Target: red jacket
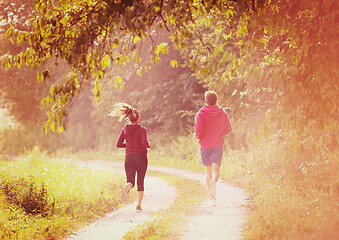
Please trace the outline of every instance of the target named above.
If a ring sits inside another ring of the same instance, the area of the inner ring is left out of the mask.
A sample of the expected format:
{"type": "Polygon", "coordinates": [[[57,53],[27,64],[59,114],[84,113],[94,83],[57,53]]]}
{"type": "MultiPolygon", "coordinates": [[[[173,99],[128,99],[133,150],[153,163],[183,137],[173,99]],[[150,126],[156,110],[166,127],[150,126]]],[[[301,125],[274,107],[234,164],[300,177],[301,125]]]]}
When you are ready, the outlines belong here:
{"type": "Polygon", "coordinates": [[[125,125],[121,132],[116,144],[118,148],[126,148],[126,155],[133,154],[143,153],[147,153],[147,148],[150,148],[150,144],[148,140],[147,139],[147,132],[146,128],[138,124],[136,125],[128,124],[126,125],[125,125]]]}
{"type": "Polygon", "coordinates": [[[199,140],[202,149],[213,148],[218,147],[222,147],[224,142],[224,136],[230,133],[232,129],[231,124],[229,118],[227,114],[223,109],[216,105],[206,105],[200,109],[197,113],[195,117],[195,135],[199,140]]]}

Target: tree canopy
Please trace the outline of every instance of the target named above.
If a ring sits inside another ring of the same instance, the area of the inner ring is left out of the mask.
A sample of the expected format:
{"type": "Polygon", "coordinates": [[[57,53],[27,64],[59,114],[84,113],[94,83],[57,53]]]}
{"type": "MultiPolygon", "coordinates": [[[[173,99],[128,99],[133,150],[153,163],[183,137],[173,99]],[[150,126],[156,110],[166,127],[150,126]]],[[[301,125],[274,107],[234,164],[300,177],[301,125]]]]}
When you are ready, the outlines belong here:
{"type": "Polygon", "coordinates": [[[245,1],[236,1],[236,3],[228,6],[220,11],[220,9],[196,16],[197,20],[186,26],[187,34],[186,42],[179,44],[185,53],[189,65],[195,67],[202,77],[203,81],[210,86],[227,86],[221,91],[232,97],[233,105],[237,99],[245,100],[237,107],[244,107],[246,113],[252,112],[251,107],[262,108],[265,112],[273,107],[274,111],[267,112],[266,117],[274,128],[289,127],[294,138],[304,138],[315,132],[328,132],[326,137],[335,139],[338,129],[338,86],[336,82],[338,78],[338,30],[336,26],[338,7],[336,1],[254,1],[250,4],[245,1]]]}
{"type": "MultiPolygon", "coordinates": [[[[263,0],[164,0],[160,1],[150,0],[140,1],[124,0],[36,0],[37,17],[32,19],[32,26],[29,31],[10,26],[6,32],[6,37],[16,44],[28,44],[28,48],[15,55],[4,55],[2,63],[8,68],[15,66],[20,67],[24,63],[29,66],[41,66],[50,58],[57,64],[62,58],[72,67],[72,71],[67,75],[63,83],[51,86],[50,95],[43,100],[43,105],[52,105],[46,127],[54,130],[56,125],[61,130],[67,113],[67,107],[81,91],[85,85],[92,85],[95,96],[100,98],[101,80],[105,74],[108,66],[114,65],[119,66],[131,61],[135,61],[135,69],[139,72],[148,67],[137,65],[142,62],[140,55],[145,39],[150,39],[152,43],[150,49],[151,61],[158,62],[161,53],[168,53],[168,45],[156,40],[158,28],[167,30],[169,38],[182,53],[186,64],[196,72],[193,76],[200,78],[207,86],[216,90],[228,104],[232,105],[239,113],[257,109],[266,114],[266,119],[271,119],[272,129],[279,129],[286,126],[290,128],[290,135],[295,138],[305,138],[308,132],[324,131],[328,132],[327,137],[332,139],[337,135],[338,127],[338,57],[338,29],[335,25],[338,21],[338,6],[335,0],[314,1],[300,0],[283,0],[279,1],[263,0]]],[[[51,75],[46,69],[39,72],[38,80],[44,81],[51,75]]],[[[118,75],[114,82],[119,85],[122,78],[118,75]]],[[[173,67],[177,64],[174,60],[173,67]]]]}
{"type": "MultiPolygon", "coordinates": [[[[54,104],[49,113],[50,119],[45,127],[54,129],[55,123],[62,124],[62,119],[67,116],[66,108],[68,104],[74,100],[85,84],[93,84],[95,95],[99,98],[101,85],[99,80],[104,76],[105,68],[112,63],[119,65],[129,61],[130,57],[134,57],[136,62],[140,61],[137,47],[142,46],[142,39],[147,37],[152,39],[152,34],[155,28],[161,28],[165,25],[168,26],[172,11],[178,11],[178,6],[182,8],[188,4],[193,4],[193,2],[157,1],[109,1],[35,1],[36,7],[40,14],[33,21],[31,31],[22,31],[11,26],[6,32],[6,37],[19,44],[24,42],[28,43],[30,47],[15,56],[9,55],[4,56],[3,63],[8,69],[14,65],[20,67],[24,63],[30,66],[40,66],[49,58],[54,58],[56,62],[60,59],[65,59],[72,67],[72,71],[67,76],[63,84],[51,86],[50,95],[43,100],[43,105],[54,104]]],[[[163,44],[156,45],[152,46],[153,61],[157,60],[160,52],[165,53],[168,48],[163,44]]],[[[40,72],[38,78],[43,82],[50,74],[47,69],[40,72]]]]}

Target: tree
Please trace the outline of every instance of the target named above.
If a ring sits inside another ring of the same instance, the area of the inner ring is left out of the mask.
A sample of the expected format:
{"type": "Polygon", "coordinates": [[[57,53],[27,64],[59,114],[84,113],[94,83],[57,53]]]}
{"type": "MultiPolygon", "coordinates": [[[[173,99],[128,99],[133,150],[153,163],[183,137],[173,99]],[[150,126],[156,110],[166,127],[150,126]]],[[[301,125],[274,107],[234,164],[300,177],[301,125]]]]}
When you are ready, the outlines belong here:
{"type": "MultiPolygon", "coordinates": [[[[141,112],[142,120],[142,124],[149,129],[149,133],[156,133],[174,138],[179,135],[185,134],[193,129],[194,120],[194,116],[196,112],[203,103],[203,93],[205,89],[192,74],[192,70],[183,66],[184,63],[178,51],[174,49],[171,43],[167,38],[167,33],[163,31],[159,31],[153,34],[168,46],[168,54],[161,56],[158,62],[152,64],[147,50],[152,43],[149,41],[143,41],[144,50],[140,51],[140,57],[139,68],[135,68],[134,63],[127,63],[121,66],[112,68],[108,67],[105,75],[102,80],[101,98],[95,103],[94,111],[92,115],[95,120],[99,122],[97,130],[103,127],[102,132],[107,132],[107,129],[112,129],[112,124],[117,125],[117,119],[114,120],[107,115],[115,102],[126,102],[137,108],[141,112]],[[114,86],[120,84],[111,80],[121,76],[125,79],[120,89],[114,86]],[[142,69],[142,74],[138,71],[142,69]]],[[[120,127],[116,128],[120,131],[120,127]]]]}
{"type": "MultiPolygon", "coordinates": [[[[41,0],[36,2],[36,6],[41,15],[34,20],[32,32],[17,31],[13,26],[7,30],[6,36],[16,42],[29,42],[30,48],[16,56],[5,56],[3,62],[5,66],[19,65],[24,62],[29,65],[41,65],[47,58],[64,59],[71,65],[73,70],[62,84],[53,86],[50,91],[51,95],[44,100],[44,105],[53,104],[46,127],[54,126],[54,119],[62,128],[63,118],[67,116],[66,105],[75,99],[85,84],[93,83],[95,96],[100,97],[101,79],[110,64],[123,64],[133,58],[136,62],[140,61],[138,54],[144,38],[153,39],[154,29],[165,28],[170,32],[172,41],[186,53],[186,63],[196,71],[196,76],[201,75],[207,84],[230,84],[237,92],[232,92],[236,98],[238,93],[247,98],[244,107],[254,102],[264,106],[264,110],[273,107],[277,115],[272,115],[276,126],[289,126],[293,136],[301,136],[313,129],[322,129],[337,132],[337,86],[335,82],[338,76],[337,69],[338,32],[336,27],[337,15],[335,11],[337,4],[335,0],[318,1],[294,0],[273,1],[263,0],[230,0],[148,1],[79,0],[75,1],[53,1],[41,0]],[[265,93],[268,104],[261,98],[261,93],[265,93]]],[[[167,46],[154,42],[152,49],[152,60],[156,62],[160,53],[167,51],[167,46]]],[[[49,73],[44,70],[38,77],[43,80],[49,73]]]]}
{"type": "Polygon", "coordinates": [[[0,33],[4,32],[7,29],[11,26],[12,26],[18,30],[27,31],[31,29],[31,25],[29,21],[28,20],[36,16],[36,13],[34,5],[34,0],[20,0],[16,1],[8,0],[2,0],[0,3],[0,33]]]}
{"type": "MultiPolygon", "coordinates": [[[[40,104],[41,98],[48,93],[49,86],[40,83],[36,81],[37,69],[23,66],[18,69],[10,69],[7,71],[1,65],[0,70],[1,77],[0,86],[1,91],[0,96],[2,103],[0,108],[5,108],[11,115],[15,117],[16,121],[30,128],[34,126],[41,125],[47,120],[40,104]]],[[[0,2],[0,55],[6,54],[10,56],[19,54],[19,53],[29,46],[27,44],[15,45],[11,42],[5,39],[5,29],[12,27],[22,31],[27,31],[31,28],[28,19],[35,17],[34,4],[32,0],[24,0],[15,2],[6,0],[0,2]]]]}
{"type": "MultiPolygon", "coordinates": [[[[40,14],[33,22],[33,28],[29,33],[10,27],[5,34],[14,42],[20,43],[25,42],[29,43],[30,47],[16,56],[5,56],[2,63],[8,68],[14,65],[19,66],[23,63],[40,67],[47,58],[64,59],[72,66],[72,71],[62,84],[51,87],[50,96],[44,99],[44,105],[54,104],[49,114],[50,118],[45,127],[54,129],[54,119],[61,128],[63,118],[67,116],[66,105],[73,101],[80,92],[84,84],[89,82],[93,83],[95,95],[99,98],[101,85],[99,80],[104,76],[105,68],[111,64],[122,64],[132,57],[139,62],[137,44],[141,43],[142,39],[147,37],[152,39],[153,30],[157,28],[170,27],[170,21],[176,21],[175,15],[179,21],[189,21],[190,13],[185,11],[199,3],[195,1],[122,1],[105,0],[95,1],[88,0],[68,1],[59,1],[35,0],[36,7],[40,14]],[[135,54],[129,55],[130,52],[135,54]]],[[[154,43],[152,47],[153,60],[157,59],[160,52],[166,51],[163,45],[154,43]]],[[[48,75],[48,71],[42,71],[38,77],[41,81],[48,75]]],[[[206,6],[213,1],[205,1],[206,6]]]]}
{"type": "MultiPolygon", "coordinates": [[[[46,115],[46,111],[41,104],[41,99],[48,95],[51,85],[60,82],[60,78],[63,79],[67,72],[65,71],[70,68],[64,63],[62,63],[58,66],[52,66],[55,64],[47,64],[51,61],[47,61],[47,63],[43,66],[50,65],[49,69],[50,75],[49,79],[44,82],[38,81],[36,77],[41,68],[34,67],[22,66],[18,69],[11,68],[6,70],[4,66],[0,66],[0,72],[1,76],[0,87],[1,91],[0,96],[2,103],[0,108],[6,108],[11,115],[15,117],[16,121],[25,126],[30,128],[35,127],[41,128],[47,119],[46,115]]],[[[15,54],[21,47],[17,47],[5,39],[0,39],[0,54],[5,53],[9,55],[15,54]]]]}
{"type": "MultiPolygon", "coordinates": [[[[336,24],[338,17],[335,9],[338,9],[337,2],[332,0],[324,1],[299,1],[288,0],[279,2],[267,1],[219,1],[219,7],[200,12],[194,16],[195,21],[184,25],[186,40],[182,38],[182,34],[175,38],[178,46],[182,48],[187,60],[187,64],[194,68],[209,86],[226,86],[232,90],[225,90],[228,96],[235,95],[237,99],[246,98],[240,102],[231,97],[232,104],[237,103],[236,109],[246,106],[260,110],[264,113],[267,120],[266,125],[276,130],[280,128],[289,129],[289,133],[295,140],[302,141],[311,136],[320,141],[332,142],[338,136],[338,84],[334,84],[338,76],[338,31],[336,24]]],[[[247,113],[252,110],[246,109],[247,113]]]]}

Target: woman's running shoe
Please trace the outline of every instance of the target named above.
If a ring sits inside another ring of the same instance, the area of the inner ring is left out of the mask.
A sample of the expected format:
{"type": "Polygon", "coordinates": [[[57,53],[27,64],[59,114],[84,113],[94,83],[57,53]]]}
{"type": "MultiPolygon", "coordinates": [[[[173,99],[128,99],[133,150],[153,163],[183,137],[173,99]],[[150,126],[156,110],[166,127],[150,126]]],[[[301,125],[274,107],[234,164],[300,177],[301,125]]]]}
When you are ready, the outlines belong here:
{"type": "Polygon", "coordinates": [[[131,184],[129,183],[128,182],[125,186],[125,187],[121,194],[121,198],[123,202],[126,202],[127,200],[128,194],[131,188],[131,184]]]}
{"type": "Polygon", "coordinates": [[[136,209],[137,213],[138,212],[142,211],[141,206],[137,206],[136,209]]]}

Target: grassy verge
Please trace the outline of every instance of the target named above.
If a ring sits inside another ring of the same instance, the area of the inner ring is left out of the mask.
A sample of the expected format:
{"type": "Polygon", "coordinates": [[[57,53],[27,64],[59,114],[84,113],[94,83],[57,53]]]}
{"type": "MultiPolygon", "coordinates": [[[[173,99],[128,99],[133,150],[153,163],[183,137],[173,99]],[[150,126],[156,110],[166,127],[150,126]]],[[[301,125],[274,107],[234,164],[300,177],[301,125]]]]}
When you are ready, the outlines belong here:
{"type": "Polygon", "coordinates": [[[339,197],[339,185],[337,157],[339,152],[295,151],[293,144],[286,143],[282,144],[276,141],[270,141],[248,152],[241,151],[233,152],[225,159],[227,166],[222,171],[222,175],[246,189],[250,195],[251,203],[251,210],[247,215],[248,222],[245,234],[245,239],[293,239],[297,240],[310,239],[336,239],[339,234],[339,211],[338,207],[339,197]]]}
{"type": "Polygon", "coordinates": [[[13,162],[4,161],[0,162],[0,239],[60,239],[66,236],[71,232],[78,229],[88,222],[91,222],[104,214],[118,208],[120,204],[120,193],[123,187],[124,181],[124,176],[119,174],[78,167],[69,162],[62,162],[53,160],[36,149],[26,156],[19,159],[13,162]]]}
{"type": "Polygon", "coordinates": [[[201,163],[200,151],[200,147],[196,139],[192,137],[179,137],[177,140],[172,142],[172,143],[160,148],[152,149],[149,152],[149,163],[152,165],[156,165],[176,168],[181,169],[187,169],[202,172],[204,171],[203,165],[201,163]]]}
{"type": "MultiPolygon", "coordinates": [[[[248,150],[225,150],[220,177],[243,188],[248,192],[250,199],[250,209],[247,213],[247,219],[246,228],[243,234],[244,239],[330,239],[336,239],[339,234],[339,210],[338,206],[339,198],[339,167],[337,159],[339,154],[338,149],[326,149],[326,147],[315,149],[310,145],[305,144],[303,149],[296,149],[293,143],[277,138],[252,147],[248,150]]],[[[203,169],[200,162],[199,145],[190,137],[178,139],[170,146],[150,152],[150,160],[151,164],[161,165],[195,170],[201,172],[203,169]]]]}
{"type": "MultiPolygon", "coordinates": [[[[244,239],[327,239],[336,239],[339,234],[339,180],[338,149],[328,149],[324,146],[312,147],[312,143],[304,143],[303,149],[296,150],[294,144],[280,138],[277,138],[255,146],[251,146],[248,150],[241,149],[237,150],[225,150],[223,161],[220,174],[222,178],[245,189],[248,193],[250,198],[250,209],[247,213],[247,219],[246,228],[243,234],[244,239]]],[[[152,149],[149,153],[149,164],[185,169],[189,169],[202,172],[203,168],[200,162],[199,146],[197,142],[190,137],[176,139],[171,145],[156,149],[152,149]]],[[[155,220],[126,235],[127,239],[143,239],[162,238],[175,239],[175,225],[170,225],[179,221],[165,210],[155,215],[155,220]]],[[[99,155],[94,153],[89,159],[102,159],[99,155]]],[[[187,197],[195,193],[183,194],[187,197]]]]}
{"type": "Polygon", "coordinates": [[[124,239],[132,240],[133,239],[143,240],[150,239],[166,239],[170,240],[175,239],[180,239],[179,233],[184,232],[185,223],[188,215],[198,207],[206,196],[206,192],[205,187],[200,184],[200,182],[186,179],[172,175],[162,174],[164,173],[158,174],[153,172],[152,175],[156,175],[175,187],[177,195],[174,201],[174,203],[152,214],[153,220],[151,221],[147,221],[137,227],[136,229],[125,234],[124,239]]]}
{"type": "Polygon", "coordinates": [[[78,159],[82,161],[90,160],[111,161],[124,161],[124,154],[125,154],[124,150],[120,149],[120,151],[116,149],[114,151],[110,152],[100,152],[91,150],[78,152],[60,151],[54,152],[53,156],[61,158],[65,158],[77,160],[78,159]]]}

